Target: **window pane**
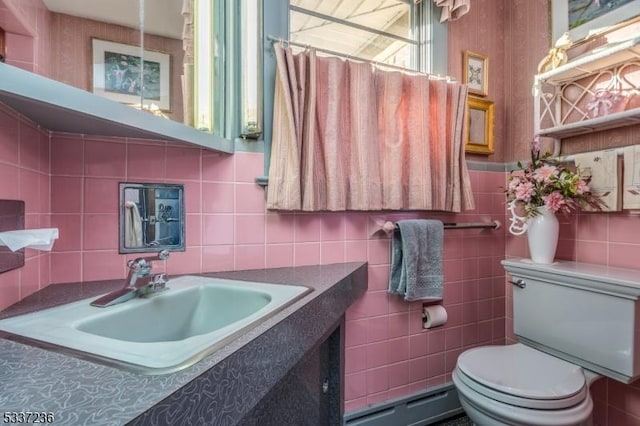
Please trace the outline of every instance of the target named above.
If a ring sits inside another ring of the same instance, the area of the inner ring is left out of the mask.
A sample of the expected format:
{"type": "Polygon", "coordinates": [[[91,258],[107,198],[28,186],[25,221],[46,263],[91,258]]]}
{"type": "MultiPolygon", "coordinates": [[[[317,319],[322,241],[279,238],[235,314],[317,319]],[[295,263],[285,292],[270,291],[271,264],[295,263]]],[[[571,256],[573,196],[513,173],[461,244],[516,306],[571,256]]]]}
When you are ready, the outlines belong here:
{"type": "Polygon", "coordinates": [[[262,125],[261,97],[258,96],[262,91],[259,76],[262,62],[261,51],[257,40],[262,37],[260,24],[261,20],[260,2],[256,0],[242,0],[241,17],[242,32],[241,37],[242,49],[241,47],[242,77],[241,87],[242,93],[241,106],[242,110],[241,127],[241,135],[256,137],[261,133],[262,125]]]}
{"type": "MultiPolygon", "coordinates": [[[[362,1],[346,0],[291,0],[290,4],[296,6],[325,15],[333,17],[346,22],[361,25],[405,38],[412,38],[410,28],[410,20],[411,6],[406,2],[395,0],[366,0],[362,1]]],[[[305,20],[299,20],[295,26],[292,22],[290,29],[292,34],[305,30],[311,29],[305,20]]],[[[331,23],[323,23],[325,27],[331,23]]]]}
{"type": "Polygon", "coordinates": [[[213,84],[212,79],[213,71],[211,38],[213,30],[212,25],[212,19],[213,13],[210,2],[198,0],[195,4],[194,20],[195,34],[194,32],[195,44],[195,86],[197,89],[195,92],[195,108],[194,115],[195,127],[200,130],[211,132],[213,131],[213,84]]]}
{"type": "Polygon", "coordinates": [[[212,33],[212,39],[213,83],[212,81],[213,103],[213,133],[225,138],[231,137],[226,126],[227,122],[227,115],[226,117],[228,97],[226,92],[228,84],[225,72],[227,68],[226,63],[228,55],[227,52],[227,39],[229,35],[227,27],[227,14],[225,8],[225,2],[220,0],[212,0],[213,6],[213,15],[212,20],[213,24],[212,33]]]}
{"type": "Polygon", "coordinates": [[[412,7],[409,3],[398,0],[365,0],[357,1],[335,0],[316,1],[308,0],[292,0],[290,14],[290,40],[295,42],[357,58],[365,59],[416,69],[417,40],[411,26],[412,7]]]}
{"type": "Polygon", "coordinates": [[[194,45],[195,49],[194,58],[195,81],[194,100],[194,122],[195,128],[218,135],[224,138],[230,137],[225,134],[225,93],[224,89],[226,85],[225,72],[225,47],[226,33],[223,3],[219,0],[194,0],[194,45]]]}

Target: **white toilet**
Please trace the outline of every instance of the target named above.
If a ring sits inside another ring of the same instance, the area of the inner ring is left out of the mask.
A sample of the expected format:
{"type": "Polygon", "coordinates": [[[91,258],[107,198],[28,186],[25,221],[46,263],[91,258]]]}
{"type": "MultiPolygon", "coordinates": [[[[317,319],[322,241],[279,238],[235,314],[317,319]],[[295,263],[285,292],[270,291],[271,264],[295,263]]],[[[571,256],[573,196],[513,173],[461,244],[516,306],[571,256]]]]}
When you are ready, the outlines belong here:
{"type": "Polygon", "coordinates": [[[514,308],[514,331],[521,343],[505,346],[487,346],[470,349],[461,354],[452,375],[463,409],[477,426],[509,425],[520,426],[547,426],[590,425],[593,404],[589,391],[590,385],[600,377],[607,376],[628,384],[640,376],[640,362],[633,362],[640,354],[640,339],[636,339],[636,318],[640,323],[640,272],[572,262],[558,262],[551,265],[534,264],[527,260],[508,260],[501,262],[512,277],[514,308]]]}

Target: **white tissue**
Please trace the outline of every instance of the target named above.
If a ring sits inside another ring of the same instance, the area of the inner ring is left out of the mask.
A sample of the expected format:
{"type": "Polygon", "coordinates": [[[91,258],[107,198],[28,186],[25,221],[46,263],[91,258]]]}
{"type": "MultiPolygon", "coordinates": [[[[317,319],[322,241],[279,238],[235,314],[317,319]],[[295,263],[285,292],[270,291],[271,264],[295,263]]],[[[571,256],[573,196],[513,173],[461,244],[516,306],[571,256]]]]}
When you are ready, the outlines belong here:
{"type": "Polygon", "coordinates": [[[0,245],[6,246],[13,252],[25,247],[45,251],[51,251],[55,240],[59,237],[59,232],[57,228],[44,228],[42,229],[34,229],[0,232],[0,245]]]}
{"type": "Polygon", "coordinates": [[[442,305],[432,305],[424,307],[423,324],[423,328],[427,329],[443,325],[446,323],[448,317],[447,312],[442,305]]]}

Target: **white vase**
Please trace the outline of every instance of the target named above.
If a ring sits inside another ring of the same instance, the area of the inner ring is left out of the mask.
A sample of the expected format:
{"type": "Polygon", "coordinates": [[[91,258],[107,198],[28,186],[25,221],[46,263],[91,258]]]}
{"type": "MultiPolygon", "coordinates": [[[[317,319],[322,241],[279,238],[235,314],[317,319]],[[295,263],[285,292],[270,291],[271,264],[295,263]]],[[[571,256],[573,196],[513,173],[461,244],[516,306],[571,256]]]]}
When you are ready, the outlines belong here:
{"type": "Polygon", "coordinates": [[[529,250],[532,261],[536,263],[547,264],[553,263],[557,246],[559,231],[559,223],[555,214],[544,207],[537,207],[538,215],[528,218],[527,223],[527,231],[529,250]]]}

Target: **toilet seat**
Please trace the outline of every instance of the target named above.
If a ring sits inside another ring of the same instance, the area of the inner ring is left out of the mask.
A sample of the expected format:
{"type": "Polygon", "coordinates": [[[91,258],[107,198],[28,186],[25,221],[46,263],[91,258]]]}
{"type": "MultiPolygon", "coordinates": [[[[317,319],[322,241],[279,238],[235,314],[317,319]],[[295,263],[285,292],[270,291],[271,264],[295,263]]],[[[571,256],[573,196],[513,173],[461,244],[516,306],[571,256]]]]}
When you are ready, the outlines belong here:
{"type": "Polygon", "coordinates": [[[459,356],[456,368],[457,378],[472,390],[491,399],[513,406],[541,410],[555,410],[564,409],[578,405],[588,398],[588,387],[583,368],[520,344],[505,346],[488,346],[468,350],[459,356]]]}
{"type": "Polygon", "coordinates": [[[546,426],[591,425],[590,418],[593,407],[593,401],[588,393],[585,399],[577,405],[565,409],[550,410],[526,408],[504,403],[483,395],[470,388],[460,380],[460,370],[456,367],[452,374],[452,379],[456,387],[461,404],[466,413],[476,424],[485,426],[512,425],[546,426]]]}

